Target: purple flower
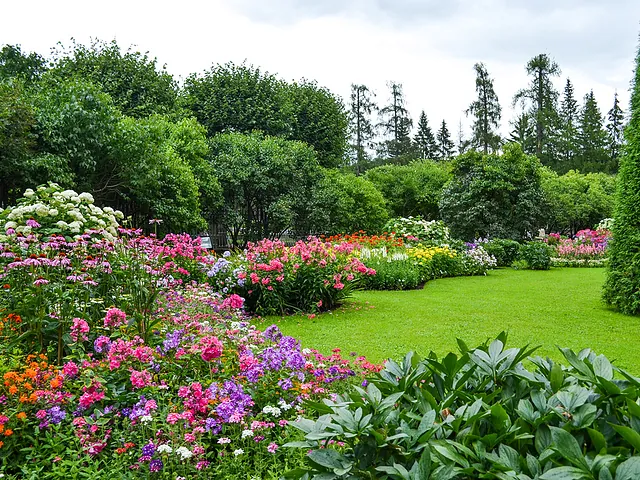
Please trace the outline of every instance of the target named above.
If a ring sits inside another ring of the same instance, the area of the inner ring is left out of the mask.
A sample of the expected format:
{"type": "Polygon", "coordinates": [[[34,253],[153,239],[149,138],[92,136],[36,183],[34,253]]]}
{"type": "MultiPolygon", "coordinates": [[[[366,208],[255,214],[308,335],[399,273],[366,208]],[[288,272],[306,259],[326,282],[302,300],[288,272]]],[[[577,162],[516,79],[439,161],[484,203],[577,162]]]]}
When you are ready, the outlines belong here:
{"type": "Polygon", "coordinates": [[[59,424],[66,416],[66,411],[62,410],[59,406],[55,406],[48,410],[51,419],[51,423],[55,424],[59,424]]]}
{"type": "Polygon", "coordinates": [[[33,219],[29,219],[28,221],[27,219],[26,225],[32,228],[38,228],[41,226],[38,222],[33,219]]]}
{"type": "Polygon", "coordinates": [[[265,338],[272,341],[277,342],[283,335],[277,326],[274,324],[265,329],[264,333],[263,333],[265,338]]]}
{"type": "Polygon", "coordinates": [[[149,468],[150,472],[158,472],[163,469],[163,464],[162,460],[158,459],[155,459],[150,461],[149,468]]]}
{"type": "Polygon", "coordinates": [[[156,450],[156,448],[154,444],[153,443],[149,443],[142,447],[142,455],[145,456],[152,457],[156,450]]]}

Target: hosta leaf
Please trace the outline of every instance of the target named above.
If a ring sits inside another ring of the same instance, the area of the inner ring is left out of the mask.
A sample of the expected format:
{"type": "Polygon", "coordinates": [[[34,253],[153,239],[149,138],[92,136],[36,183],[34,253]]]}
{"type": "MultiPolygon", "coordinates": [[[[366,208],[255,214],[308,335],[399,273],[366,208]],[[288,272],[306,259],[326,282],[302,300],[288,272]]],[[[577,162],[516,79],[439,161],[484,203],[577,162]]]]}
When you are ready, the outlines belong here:
{"type": "Polygon", "coordinates": [[[564,382],[564,373],[560,364],[555,363],[551,369],[550,374],[550,382],[552,390],[555,394],[562,386],[564,382]]]}
{"type": "Polygon", "coordinates": [[[589,474],[578,468],[568,466],[564,466],[551,469],[539,477],[542,480],[584,480],[592,478],[589,474]]]}
{"type": "Polygon", "coordinates": [[[308,453],[308,458],[313,462],[323,467],[331,469],[342,469],[348,467],[351,462],[339,452],[330,448],[325,448],[327,449],[314,450],[308,453]]]}
{"type": "Polygon", "coordinates": [[[640,479],[640,456],[634,456],[619,465],[616,470],[615,480],[635,480],[640,479]]]}
{"type": "Polygon", "coordinates": [[[598,355],[593,363],[594,373],[598,376],[603,378],[609,381],[613,379],[613,369],[611,364],[609,360],[603,355],[598,355]]]}
{"type": "Polygon", "coordinates": [[[553,440],[553,448],[569,462],[585,471],[589,471],[589,467],[583,455],[577,440],[568,432],[560,428],[554,427],[550,427],[551,433],[553,440]]]}
{"type": "Polygon", "coordinates": [[[604,435],[599,431],[588,427],[587,431],[588,433],[594,448],[597,453],[608,447],[604,435]]]}
{"type": "Polygon", "coordinates": [[[611,424],[612,428],[622,436],[636,451],[636,452],[640,452],[640,435],[634,430],[629,427],[623,426],[621,425],[611,424]]]}

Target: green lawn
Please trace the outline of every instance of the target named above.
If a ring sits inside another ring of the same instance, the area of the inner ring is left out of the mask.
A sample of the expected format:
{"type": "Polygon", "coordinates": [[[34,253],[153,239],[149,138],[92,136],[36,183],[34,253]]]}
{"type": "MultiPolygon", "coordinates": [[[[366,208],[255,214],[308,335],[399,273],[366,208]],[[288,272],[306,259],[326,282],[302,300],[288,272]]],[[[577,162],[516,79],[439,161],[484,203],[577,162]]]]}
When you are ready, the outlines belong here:
{"type": "Polygon", "coordinates": [[[338,346],[345,353],[354,351],[378,362],[390,357],[398,358],[411,349],[423,356],[432,350],[441,355],[456,349],[456,338],[461,338],[471,347],[504,330],[509,331],[509,346],[540,345],[537,354],[561,359],[555,345],[579,350],[588,347],[607,356],[619,366],[640,375],[640,318],[622,315],[607,308],[600,302],[600,293],[605,274],[604,269],[565,268],[546,271],[519,271],[508,269],[493,271],[485,277],[464,277],[441,279],[428,282],[423,290],[396,292],[357,292],[352,301],[337,311],[320,315],[313,319],[302,316],[266,318],[265,322],[278,324],[284,333],[300,339],[304,347],[316,348],[325,353],[338,346]]]}

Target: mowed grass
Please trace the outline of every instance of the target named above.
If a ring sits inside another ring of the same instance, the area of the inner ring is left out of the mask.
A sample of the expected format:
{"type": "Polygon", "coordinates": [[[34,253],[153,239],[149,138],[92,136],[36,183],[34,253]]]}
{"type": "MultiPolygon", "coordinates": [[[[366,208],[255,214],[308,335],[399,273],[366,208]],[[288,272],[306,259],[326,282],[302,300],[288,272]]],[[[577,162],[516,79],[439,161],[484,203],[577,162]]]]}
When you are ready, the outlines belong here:
{"type": "Polygon", "coordinates": [[[261,325],[277,323],[283,332],[301,340],[303,347],[315,348],[325,353],[337,347],[345,354],[356,352],[375,362],[380,362],[388,358],[400,358],[411,349],[424,357],[432,350],[440,356],[457,349],[456,338],[462,338],[470,348],[498,335],[503,330],[508,332],[508,346],[519,347],[529,344],[542,347],[535,354],[565,361],[555,345],[578,351],[587,347],[598,353],[604,354],[617,365],[640,376],[640,318],[622,315],[606,307],[600,300],[601,290],[605,277],[604,269],[557,268],[546,271],[519,271],[508,269],[493,270],[486,277],[464,277],[441,279],[428,282],[423,290],[403,291],[357,292],[351,301],[337,311],[322,314],[310,320],[307,316],[267,317],[261,325]]]}

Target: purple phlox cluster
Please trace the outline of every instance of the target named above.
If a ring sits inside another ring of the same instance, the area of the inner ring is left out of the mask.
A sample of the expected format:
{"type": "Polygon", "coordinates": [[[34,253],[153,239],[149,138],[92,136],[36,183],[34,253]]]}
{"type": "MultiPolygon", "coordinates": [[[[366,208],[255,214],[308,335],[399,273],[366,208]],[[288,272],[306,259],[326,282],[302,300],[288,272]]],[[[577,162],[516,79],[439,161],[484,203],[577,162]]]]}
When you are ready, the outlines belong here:
{"type": "Polygon", "coordinates": [[[207,276],[209,277],[213,277],[217,275],[218,273],[222,271],[226,271],[230,263],[226,258],[219,258],[212,266],[207,272],[207,276]]]}
{"type": "Polygon", "coordinates": [[[177,349],[180,345],[183,336],[186,330],[182,329],[179,329],[167,333],[163,342],[163,348],[162,346],[163,353],[167,353],[169,351],[173,349],[177,349]]]}
{"type": "Polygon", "coordinates": [[[216,407],[216,413],[225,423],[240,423],[245,416],[249,413],[251,408],[254,404],[251,395],[244,392],[242,386],[230,380],[223,382],[222,388],[218,383],[213,383],[208,389],[210,397],[218,397],[222,399],[216,407]]]}

